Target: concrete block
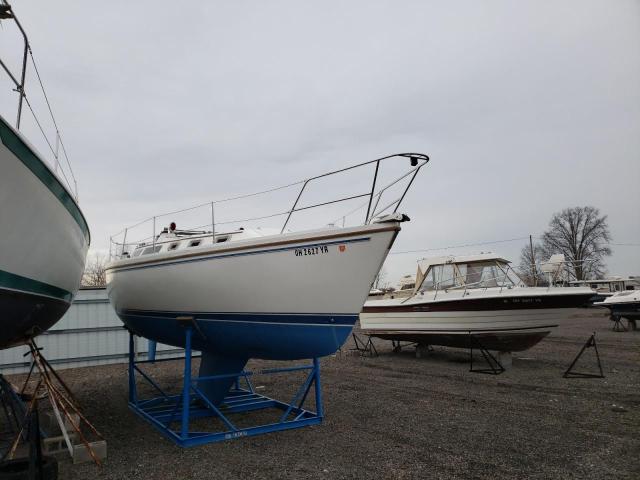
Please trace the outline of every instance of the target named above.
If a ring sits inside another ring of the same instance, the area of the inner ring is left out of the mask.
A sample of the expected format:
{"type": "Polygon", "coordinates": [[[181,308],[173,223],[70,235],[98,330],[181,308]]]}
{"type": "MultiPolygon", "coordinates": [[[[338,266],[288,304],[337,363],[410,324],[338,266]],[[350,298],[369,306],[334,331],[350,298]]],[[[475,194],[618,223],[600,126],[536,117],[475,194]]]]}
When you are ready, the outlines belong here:
{"type": "MultiPolygon", "coordinates": [[[[78,444],[73,446],[73,463],[76,464],[80,463],[93,462],[93,459],[91,455],[84,444],[78,444]]],[[[99,440],[101,441],[89,442],[89,443],[96,457],[101,461],[107,458],[107,444],[105,440],[99,440]]]]}
{"type": "MultiPolygon", "coordinates": [[[[44,454],[49,455],[55,455],[64,453],[68,454],[69,452],[63,435],[58,436],[50,437],[42,439],[42,449],[44,454]]],[[[72,446],[76,441],[78,435],[74,432],[72,433],[68,433],[72,446]]]]}

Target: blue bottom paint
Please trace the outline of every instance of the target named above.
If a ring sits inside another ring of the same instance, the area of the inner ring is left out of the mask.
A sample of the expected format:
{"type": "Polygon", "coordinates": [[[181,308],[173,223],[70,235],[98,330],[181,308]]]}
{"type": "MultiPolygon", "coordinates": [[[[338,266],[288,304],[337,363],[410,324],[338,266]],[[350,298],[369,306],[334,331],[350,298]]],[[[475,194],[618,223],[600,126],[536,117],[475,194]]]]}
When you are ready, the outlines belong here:
{"type": "Polygon", "coordinates": [[[257,314],[137,311],[127,310],[118,313],[120,317],[130,330],[139,335],[159,342],[184,348],[185,329],[175,318],[189,316],[194,318],[198,328],[193,331],[193,349],[213,354],[218,357],[232,357],[239,361],[254,358],[277,360],[290,360],[320,357],[335,353],[347,339],[358,317],[357,314],[348,315],[314,314],[307,315],[293,314],[257,314]]]}

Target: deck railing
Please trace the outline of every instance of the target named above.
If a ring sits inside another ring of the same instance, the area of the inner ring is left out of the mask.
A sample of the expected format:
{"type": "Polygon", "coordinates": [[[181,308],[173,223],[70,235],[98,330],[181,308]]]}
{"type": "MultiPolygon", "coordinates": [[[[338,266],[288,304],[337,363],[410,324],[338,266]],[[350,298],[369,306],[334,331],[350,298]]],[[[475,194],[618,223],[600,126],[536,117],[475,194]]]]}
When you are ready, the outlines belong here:
{"type": "Polygon", "coordinates": [[[78,194],[77,182],[70,163],[55,117],[36,64],[26,32],[17,18],[10,4],[5,0],[0,0],[0,20],[12,20],[19,30],[22,37],[24,46],[19,73],[14,73],[4,59],[0,58],[0,65],[14,86],[14,91],[18,93],[18,102],[15,129],[20,131],[22,118],[23,108],[25,104],[31,112],[35,122],[53,156],[53,170],[77,202],[78,194]],[[35,75],[40,87],[55,130],[55,138],[50,138],[37,115],[26,93],[26,80],[27,66],[30,59],[35,75]],[[64,157],[65,163],[61,162],[61,156],[64,157]]]}
{"type": "Polygon", "coordinates": [[[113,260],[131,254],[131,247],[155,245],[162,230],[158,230],[158,222],[160,218],[171,216],[200,209],[208,209],[211,221],[184,229],[185,233],[196,232],[201,236],[211,236],[213,240],[222,233],[218,230],[221,226],[268,219],[285,218],[279,230],[283,234],[295,213],[364,198],[364,203],[338,218],[344,218],[366,208],[362,224],[368,224],[375,218],[386,213],[396,213],[421,168],[429,162],[429,156],[419,153],[399,153],[364,162],[318,175],[299,181],[257,192],[201,203],[197,205],[153,216],[126,228],[110,237],[110,249],[109,258],[113,260]],[[245,217],[221,222],[216,219],[217,208],[220,204],[269,194],[278,191],[294,188],[300,186],[292,206],[266,215],[245,217]],[[309,186],[323,179],[359,169],[373,169],[373,176],[370,187],[365,191],[359,191],[354,194],[343,196],[326,201],[300,206],[305,193],[309,190],[309,186]],[[383,162],[402,159],[409,160],[410,167],[403,173],[381,187],[378,186],[380,174],[380,166],[383,162]],[[131,231],[145,226],[151,234],[131,240],[130,235],[131,231]],[[381,199],[395,187],[399,188],[398,196],[381,205],[381,199]]]}

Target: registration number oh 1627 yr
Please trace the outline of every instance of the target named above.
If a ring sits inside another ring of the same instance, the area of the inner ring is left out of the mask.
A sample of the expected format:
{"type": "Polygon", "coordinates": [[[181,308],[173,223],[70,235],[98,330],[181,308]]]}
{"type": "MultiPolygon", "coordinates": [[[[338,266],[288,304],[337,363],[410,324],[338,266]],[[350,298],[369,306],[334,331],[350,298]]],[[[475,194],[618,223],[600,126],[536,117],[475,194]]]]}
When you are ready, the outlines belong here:
{"type": "Polygon", "coordinates": [[[328,253],[328,247],[325,245],[321,246],[307,247],[299,248],[294,249],[295,256],[300,256],[315,255],[324,254],[328,253]]]}

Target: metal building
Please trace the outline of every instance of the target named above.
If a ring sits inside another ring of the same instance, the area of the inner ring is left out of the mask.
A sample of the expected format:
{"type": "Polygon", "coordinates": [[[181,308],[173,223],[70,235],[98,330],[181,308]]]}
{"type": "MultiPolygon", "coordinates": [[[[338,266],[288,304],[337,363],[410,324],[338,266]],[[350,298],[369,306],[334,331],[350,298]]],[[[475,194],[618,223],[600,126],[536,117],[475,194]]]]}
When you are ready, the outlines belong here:
{"type": "MultiPolygon", "coordinates": [[[[129,335],[109,302],[105,288],[83,288],[79,292],[70,308],[60,321],[49,330],[36,338],[36,342],[49,362],[57,369],[116,363],[127,363],[129,335]]],[[[28,372],[30,366],[29,357],[23,356],[29,350],[24,345],[0,351],[0,373],[9,374],[28,372]]],[[[183,354],[183,350],[170,346],[158,344],[156,357],[178,355],[183,354]]],[[[148,348],[148,339],[137,338],[136,349],[141,360],[147,356],[148,348]]]]}

